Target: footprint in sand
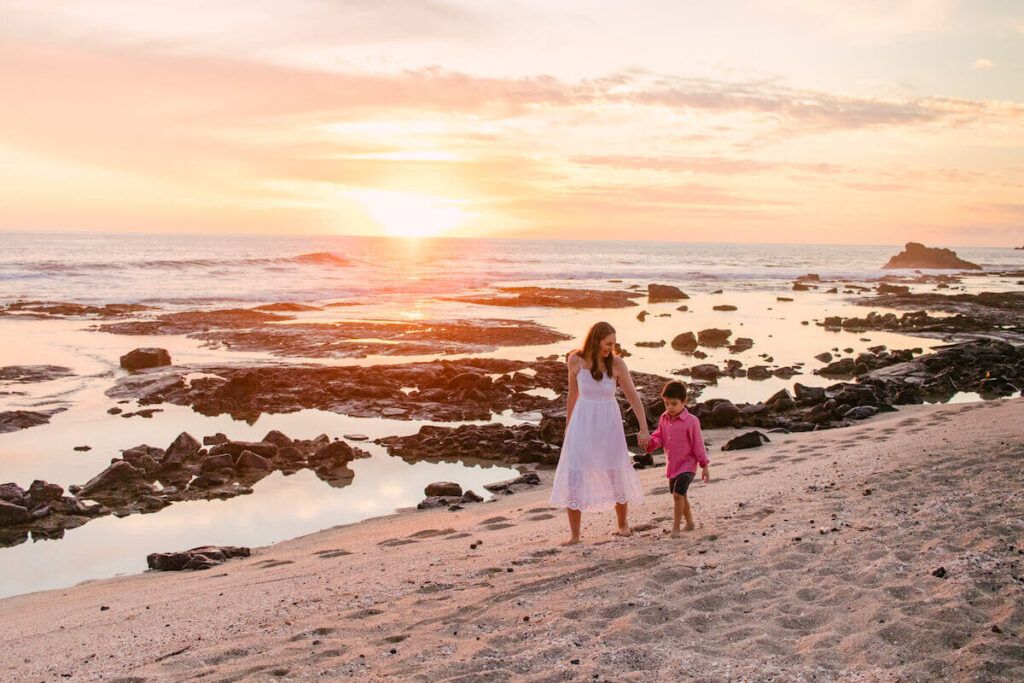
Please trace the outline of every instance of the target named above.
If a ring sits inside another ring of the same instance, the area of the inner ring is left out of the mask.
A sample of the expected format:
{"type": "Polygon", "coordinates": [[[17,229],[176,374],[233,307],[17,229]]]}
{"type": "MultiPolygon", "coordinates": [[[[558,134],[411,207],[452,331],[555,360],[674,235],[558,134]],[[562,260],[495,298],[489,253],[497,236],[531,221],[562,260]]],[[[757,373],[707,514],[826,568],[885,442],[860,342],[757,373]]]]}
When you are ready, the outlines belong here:
{"type": "Polygon", "coordinates": [[[257,563],[258,568],[263,569],[287,565],[295,563],[291,560],[281,560],[267,559],[257,563]]]}
{"type": "Polygon", "coordinates": [[[509,528],[515,526],[515,524],[509,523],[497,523],[493,524],[485,525],[484,529],[492,531],[499,530],[509,528]]]}
{"type": "Polygon", "coordinates": [[[410,535],[406,538],[413,538],[418,539],[429,538],[441,535],[455,534],[456,530],[452,528],[440,530],[434,529],[428,529],[417,532],[410,535]]]}
{"type": "Polygon", "coordinates": [[[362,619],[373,616],[376,616],[384,613],[383,610],[375,608],[364,608],[366,609],[357,610],[349,614],[347,618],[354,619],[362,619]]]}
{"type": "Polygon", "coordinates": [[[404,545],[418,542],[416,539],[389,539],[380,542],[376,545],[383,547],[390,547],[404,545]]]}
{"type": "Polygon", "coordinates": [[[315,553],[320,559],[328,559],[350,555],[353,554],[349,551],[341,549],[332,549],[330,550],[326,550],[315,553]]]}
{"type": "Polygon", "coordinates": [[[557,511],[560,508],[554,507],[537,507],[526,511],[527,515],[528,514],[557,511]]]}
{"type": "Polygon", "coordinates": [[[398,634],[400,635],[388,636],[383,639],[384,643],[392,644],[396,644],[402,642],[408,638],[409,638],[409,634],[398,634]]]}
{"type": "Polygon", "coordinates": [[[498,516],[494,516],[496,517],[491,517],[481,521],[480,524],[482,525],[486,525],[495,523],[508,521],[508,517],[498,516]]]}
{"type": "Polygon", "coordinates": [[[540,521],[554,518],[556,515],[548,514],[538,514],[540,515],[535,515],[527,517],[527,521],[540,521]]]}

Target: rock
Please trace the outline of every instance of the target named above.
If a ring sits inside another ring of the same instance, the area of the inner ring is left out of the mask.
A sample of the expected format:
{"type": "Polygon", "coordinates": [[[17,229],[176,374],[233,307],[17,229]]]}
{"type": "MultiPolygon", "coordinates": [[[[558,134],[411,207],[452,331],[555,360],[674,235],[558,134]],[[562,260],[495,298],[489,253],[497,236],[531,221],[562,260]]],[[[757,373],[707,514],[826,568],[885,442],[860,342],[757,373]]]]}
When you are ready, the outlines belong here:
{"type": "Polygon", "coordinates": [[[406,409],[395,407],[388,407],[381,410],[381,415],[385,417],[396,417],[405,415],[408,411],[406,409]]]}
{"type": "Polygon", "coordinates": [[[512,479],[485,485],[484,488],[492,492],[503,492],[510,491],[514,488],[539,485],[540,483],[540,476],[533,472],[528,472],[512,479]]]}
{"type": "Polygon", "coordinates": [[[456,497],[449,498],[438,496],[429,496],[417,504],[417,509],[429,509],[443,507],[448,507],[457,504],[460,499],[456,497]]]}
{"type": "Polygon", "coordinates": [[[686,332],[676,336],[671,343],[672,348],[678,351],[689,353],[693,351],[697,348],[698,342],[696,335],[692,332],[686,332]]]}
{"type": "Polygon", "coordinates": [[[110,489],[143,482],[145,478],[144,470],[134,467],[128,461],[120,460],[113,463],[82,486],[79,496],[83,498],[89,498],[98,493],[104,492],[110,489]]]}
{"type": "Polygon", "coordinates": [[[642,310],[637,316],[637,320],[641,322],[644,322],[649,314],[647,310],[642,310]]]}
{"type": "Polygon", "coordinates": [[[828,352],[823,352],[821,353],[814,356],[814,358],[824,363],[830,363],[833,359],[833,355],[828,352]]]}
{"type": "Polygon", "coordinates": [[[982,270],[981,266],[959,258],[953,250],[939,248],[929,248],[919,243],[911,242],[906,244],[904,250],[890,259],[882,268],[887,269],[909,269],[916,268],[939,269],[982,270]]]}
{"type": "Polygon", "coordinates": [[[825,389],[820,387],[809,387],[799,383],[794,383],[794,389],[795,399],[798,403],[805,404],[810,404],[819,403],[825,400],[826,396],[825,389]]]}
{"type": "Polygon", "coordinates": [[[248,547],[222,546],[203,546],[183,552],[155,553],[147,555],[147,564],[151,570],[160,571],[205,570],[222,563],[228,559],[235,557],[248,557],[252,554],[248,547]]]}
{"type": "Polygon", "coordinates": [[[690,370],[690,376],[694,379],[713,382],[716,382],[720,374],[719,368],[713,364],[701,364],[692,367],[690,370]]]}
{"type": "Polygon", "coordinates": [[[196,456],[203,446],[200,443],[197,439],[186,432],[181,432],[168,447],[163,454],[162,462],[167,464],[184,462],[196,456]]]}
{"type": "Polygon", "coordinates": [[[743,337],[738,337],[728,348],[731,353],[740,353],[748,350],[753,347],[754,343],[752,339],[743,337]]]}
{"type": "Polygon", "coordinates": [[[200,468],[203,473],[215,472],[221,469],[234,467],[234,457],[229,453],[225,452],[216,454],[209,455],[203,459],[200,468]]]}
{"type": "Polygon", "coordinates": [[[293,440],[278,430],[272,430],[266,434],[261,441],[264,443],[271,443],[279,448],[289,446],[293,444],[293,440]]]}
{"type": "Polygon", "coordinates": [[[345,439],[353,441],[366,441],[370,438],[363,434],[345,434],[344,437],[345,439]]]}
{"type": "Polygon", "coordinates": [[[764,434],[759,431],[754,430],[730,439],[722,448],[723,451],[728,451],[753,448],[759,447],[764,443],[769,443],[770,439],[764,434]]]}
{"type": "Polygon", "coordinates": [[[668,302],[689,299],[688,295],[683,292],[677,287],[668,285],[654,284],[648,284],[648,297],[650,303],[668,302]]]}
{"type": "Polygon", "coordinates": [[[894,285],[884,282],[879,284],[876,291],[880,295],[906,295],[910,293],[910,287],[905,285],[894,285]]]}
{"type": "Polygon", "coordinates": [[[812,287],[807,285],[797,282],[793,284],[792,289],[794,291],[809,291],[812,287]]]}
{"type": "Polygon", "coordinates": [[[214,435],[210,436],[203,436],[203,445],[217,445],[227,443],[230,439],[224,434],[219,432],[214,435]]]}
{"type": "Polygon", "coordinates": [[[747,375],[748,379],[759,381],[765,380],[771,377],[773,375],[767,366],[759,365],[748,367],[747,375]]]}
{"type": "Polygon", "coordinates": [[[718,311],[734,311],[738,310],[736,306],[732,305],[724,304],[722,305],[717,305],[713,306],[713,310],[718,311]]]}
{"type": "Polygon", "coordinates": [[[273,469],[272,464],[265,458],[250,451],[243,451],[234,463],[234,466],[239,469],[264,470],[269,470],[273,469]]]}
{"type": "Polygon", "coordinates": [[[637,342],[636,345],[637,347],[646,348],[660,348],[665,346],[667,342],[664,339],[659,341],[645,341],[637,342]]]}
{"type": "Polygon", "coordinates": [[[878,414],[879,409],[873,406],[869,406],[865,405],[852,408],[843,413],[843,418],[848,419],[861,420],[866,419],[878,414]]]}
{"type": "Polygon", "coordinates": [[[17,410],[0,412],[0,433],[12,432],[48,423],[55,411],[32,411],[17,410]]]}
{"type": "Polygon", "coordinates": [[[340,440],[331,442],[318,448],[310,458],[310,462],[318,462],[329,461],[336,465],[343,465],[352,461],[356,456],[352,448],[345,442],[340,440]]]}
{"type": "Polygon", "coordinates": [[[698,343],[703,346],[723,346],[727,344],[728,340],[732,333],[731,330],[725,329],[710,328],[698,332],[698,343]]]}
{"type": "Polygon", "coordinates": [[[138,348],[120,357],[120,364],[122,368],[131,371],[155,367],[166,366],[171,364],[171,360],[169,352],[165,349],[152,347],[138,348]]]}
{"type": "Polygon", "coordinates": [[[0,501],[11,502],[17,504],[21,504],[25,495],[25,491],[19,486],[12,482],[0,484],[0,501]]]}
{"type": "Polygon", "coordinates": [[[776,412],[783,412],[792,409],[796,404],[792,396],[788,390],[782,389],[770,397],[765,403],[770,409],[776,412]]]}
{"type": "Polygon", "coordinates": [[[35,480],[31,484],[27,492],[28,506],[31,509],[41,504],[52,503],[60,501],[63,495],[64,491],[63,487],[40,480],[35,480]]]}
{"type": "Polygon", "coordinates": [[[940,566],[940,567],[931,572],[932,576],[939,578],[946,578],[948,575],[948,573],[944,566],[940,566]]]}
{"type": "Polygon", "coordinates": [[[272,458],[276,455],[278,448],[274,444],[261,442],[229,441],[218,445],[210,449],[210,455],[228,454],[234,458],[239,456],[244,451],[250,451],[263,457],[268,458],[272,458]]]}
{"type": "Polygon", "coordinates": [[[448,496],[459,497],[463,495],[462,487],[459,484],[451,482],[435,482],[426,486],[424,492],[427,497],[448,496]]]}
{"type": "Polygon", "coordinates": [[[476,493],[471,490],[466,490],[463,494],[460,501],[462,503],[476,503],[484,501],[483,497],[476,493]]]}
{"type": "Polygon", "coordinates": [[[147,556],[147,565],[151,570],[160,571],[178,571],[183,569],[192,557],[186,552],[175,552],[171,553],[152,553],[147,556]]]}
{"type": "Polygon", "coordinates": [[[786,297],[778,296],[776,298],[778,302],[792,302],[795,300],[794,299],[790,297],[786,297]]]}
{"type": "Polygon", "coordinates": [[[12,526],[22,524],[28,522],[31,518],[28,509],[20,505],[0,500],[0,527],[12,526]]]}

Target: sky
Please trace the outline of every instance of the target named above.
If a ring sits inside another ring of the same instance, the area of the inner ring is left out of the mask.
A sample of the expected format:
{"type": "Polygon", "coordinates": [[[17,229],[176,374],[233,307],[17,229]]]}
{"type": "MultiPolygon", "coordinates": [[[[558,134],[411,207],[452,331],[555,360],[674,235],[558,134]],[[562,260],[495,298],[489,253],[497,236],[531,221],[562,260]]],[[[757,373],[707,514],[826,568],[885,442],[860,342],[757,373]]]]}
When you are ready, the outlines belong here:
{"type": "Polygon", "coordinates": [[[0,230],[299,234],[303,233],[856,244],[1024,245],[1024,2],[933,0],[613,1],[272,0],[0,0],[0,230]]]}

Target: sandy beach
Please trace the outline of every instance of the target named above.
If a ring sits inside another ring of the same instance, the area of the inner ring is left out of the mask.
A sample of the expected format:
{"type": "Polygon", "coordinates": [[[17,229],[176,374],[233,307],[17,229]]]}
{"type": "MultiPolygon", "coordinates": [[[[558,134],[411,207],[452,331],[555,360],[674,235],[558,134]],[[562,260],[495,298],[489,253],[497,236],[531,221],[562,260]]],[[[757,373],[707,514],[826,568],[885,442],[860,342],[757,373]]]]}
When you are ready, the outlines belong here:
{"type": "Polygon", "coordinates": [[[772,436],[772,443],[754,451],[720,452],[730,430],[712,431],[713,482],[691,489],[698,529],[677,540],[667,537],[669,506],[661,467],[639,472],[648,497],[630,516],[636,533],[629,539],[613,538],[611,512],[585,516],[583,544],[559,549],[566,532],[563,512],[548,507],[546,486],[461,510],[411,511],[335,528],[260,549],[206,572],[141,574],[4,599],[0,637],[5,644],[6,680],[331,680],[668,680],[1019,680],[1024,674],[1024,503],[1019,486],[1024,453],[1024,400],[1018,398],[960,405],[910,406],[846,429],[772,436]]]}

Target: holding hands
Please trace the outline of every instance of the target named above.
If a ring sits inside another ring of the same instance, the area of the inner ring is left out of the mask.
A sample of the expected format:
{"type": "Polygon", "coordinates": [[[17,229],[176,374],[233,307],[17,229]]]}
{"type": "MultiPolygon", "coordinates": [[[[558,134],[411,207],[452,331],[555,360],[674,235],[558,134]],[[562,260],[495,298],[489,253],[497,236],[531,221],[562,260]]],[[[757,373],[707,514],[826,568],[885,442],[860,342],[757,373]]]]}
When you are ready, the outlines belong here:
{"type": "Polygon", "coordinates": [[[638,433],[638,445],[645,451],[647,451],[651,442],[651,438],[649,434],[645,430],[638,433]]]}

